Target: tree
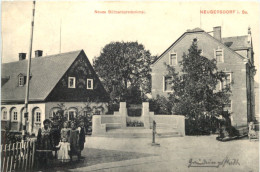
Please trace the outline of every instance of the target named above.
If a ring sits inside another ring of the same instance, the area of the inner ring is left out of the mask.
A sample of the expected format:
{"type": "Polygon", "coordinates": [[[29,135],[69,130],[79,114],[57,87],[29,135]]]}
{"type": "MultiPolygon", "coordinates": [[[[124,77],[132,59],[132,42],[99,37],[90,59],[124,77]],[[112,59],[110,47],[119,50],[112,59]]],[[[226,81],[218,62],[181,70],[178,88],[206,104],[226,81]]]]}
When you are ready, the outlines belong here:
{"type": "Polygon", "coordinates": [[[178,114],[182,114],[191,120],[196,120],[195,127],[200,128],[202,124],[201,123],[201,118],[206,119],[206,117],[210,117],[217,116],[224,113],[223,112],[226,104],[228,104],[231,91],[230,90],[230,85],[226,85],[222,90],[216,90],[216,86],[218,85],[219,81],[224,82],[227,76],[223,71],[218,71],[215,58],[211,60],[201,55],[201,50],[199,50],[197,45],[197,41],[195,38],[191,46],[188,51],[188,54],[183,53],[183,58],[180,64],[183,67],[180,73],[176,72],[172,66],[167,66],[169,72],[167,77],[172,77],[172,86],[173,92],[169,94],[169,99],[172,104],[172,109],[173,113],[178,114]]]}
{"type": "Polygon", "coordinates": [[[150,65],[152,61],[152,57],[149,51],[145,49],[143,45],[136,42],[111,42],[104,47],[101,52],[99,56],[94,58],[94,68],[101,80],[105,88],[110,94],[111,100],[121,101],[125,101],[128,92],[127,88],[131,86],[133,88],[139,88],[144,94],[151,91],[151,87],[150,65]]]}

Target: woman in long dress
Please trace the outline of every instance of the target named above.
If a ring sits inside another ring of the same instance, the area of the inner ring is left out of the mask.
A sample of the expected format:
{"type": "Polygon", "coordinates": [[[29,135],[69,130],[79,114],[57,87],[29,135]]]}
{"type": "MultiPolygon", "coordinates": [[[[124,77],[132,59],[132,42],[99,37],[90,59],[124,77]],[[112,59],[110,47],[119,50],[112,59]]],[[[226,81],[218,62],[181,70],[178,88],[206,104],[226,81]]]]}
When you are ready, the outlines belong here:
{"type": "Polygon", "coordinates": [[[53,148],[51,132],[50,126],[49,128],[51,122],[49,119],[45,119],[43,123],[44,125],[44,127],[39,129],[38,131],[37,140],[37,150],[39,163],[44,167],[48,166],[49,165],[48,160],[52,159],[52,152],[53,148]]]}

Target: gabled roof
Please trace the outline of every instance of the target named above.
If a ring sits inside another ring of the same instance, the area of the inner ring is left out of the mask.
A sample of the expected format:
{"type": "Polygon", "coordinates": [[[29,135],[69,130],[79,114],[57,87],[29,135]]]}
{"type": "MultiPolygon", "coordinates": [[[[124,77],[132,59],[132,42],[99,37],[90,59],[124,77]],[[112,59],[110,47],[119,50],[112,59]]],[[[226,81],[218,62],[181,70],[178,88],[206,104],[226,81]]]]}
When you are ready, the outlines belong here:
{"type": "Polygon", "coordinates": [[[229,37],[222,38],[222,42],[228,47],[234,50],[247,49],[251,47],[251,43],[249,42],[248,41],[248,35],[243,36],[229,37]]]}
{"type": "MultiPolygon", "coordinates": [[[[71,65],[83,50],[75,51],[53,55],[34,58],[31,59],[31,73],[29,97],[29,101],[43,101],[49,94],[71,65]]],[[[25,93],[26,85],[18,87],[18,75],[22,73],[22,74],[26,74],[27,70],[27,66],[28,60],[19,61],[8,63],[2,64],[2,74],[3,78],[6,82],[2,84],[1,93],[2,102],[23,101],[25,98],[25,93]],[[7,82],[5,78],[8,78],[7,82]]]]}
{"type": "MultiPolygon", "coordinates": [[[[243,59],[245,58],[236,52],[230,47],[226,45],[217,39],[212,36],[211,35],[200,28],[197,27],[197,28],[190,30],[189,29],[180,36],[172,45],[168,48],[157,58],[151,63],[154,64],[167,52],[178,42],[187,34],[197,33],[200,32],[207,35],[214,40],[217,41],[231,51],[237,55],[242,59],[243,59]]],[[[238,43],[234,44],[237,45],[238,45],[238,43]]],[[[233,38],[235,37],[231,37],[229,38],[233,38]]],[[[241,40],[243,39],[238,39],[241,40]]],[[[235,39],[234,41],[236,41],[235,39]]]]}

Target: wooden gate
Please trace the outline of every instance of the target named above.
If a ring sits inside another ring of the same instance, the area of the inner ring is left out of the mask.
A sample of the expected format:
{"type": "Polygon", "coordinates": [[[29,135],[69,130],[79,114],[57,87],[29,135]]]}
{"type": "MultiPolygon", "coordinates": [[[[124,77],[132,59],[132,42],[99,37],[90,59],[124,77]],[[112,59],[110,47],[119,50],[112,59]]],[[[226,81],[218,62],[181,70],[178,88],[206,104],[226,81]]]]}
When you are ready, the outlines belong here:
{"type": "Polygon", "coordinates": [[[4,172],[11,171],[32,171],[34,165],[35,145],[35,141],[28,141],[24,142],[19,142],[11,144],[7,144],[1,145],[1,171],[4,172]]]}

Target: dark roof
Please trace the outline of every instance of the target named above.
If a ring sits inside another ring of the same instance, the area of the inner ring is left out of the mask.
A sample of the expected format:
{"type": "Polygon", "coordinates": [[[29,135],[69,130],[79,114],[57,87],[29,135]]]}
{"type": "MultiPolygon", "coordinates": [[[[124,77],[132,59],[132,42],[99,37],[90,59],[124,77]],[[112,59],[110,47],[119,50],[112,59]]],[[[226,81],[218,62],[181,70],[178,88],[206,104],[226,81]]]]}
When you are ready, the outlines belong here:
{"type": "MultiPolygon", "coordinates": [[[[236,54],[243,59],[244,57],[239,54],[238,53],[234,51],[235,45],[238,46],[238,45],[242,45],[242,42],[245,43],[245,36],[231,37],[223,38],[222,41],[222,42],[218,40],[200,28],[196,27],[198,28],[195,28],[191,30],[189,29],[180,36],[173,44],[169,47],[159,56],[155,59],[154,60],[152,63],[153,64],[155,63],[171,48],[185,35],[189,33],[201,32],[206,34],[212,38],[225,46],[230,50],[236,54]],[[226,45],[223,41],[233,41],[234,43],[233,47],[227,46],[231,43],[226,43],[226,45]],[[235,39],[236,38],[238,39],[235,39]]],[[[247,35],[246,38],[248,38],[247,35]]],[[[247,39],[246,40],[247,42],[247,39]]]]}
{"type": "MultiPolygon", "coordinates": [[[[43,101],[48,95],[52,90],[64,74],[83,50],[75,51],[42,57],[32,58],[31,61],[31,75],[30,84],[29,101],[43,101]]],[[[28,60],[19,61],[8,63],[2,64],[2,79],[6,83],[2,84],[1,93],[2,102],[21,101],[25,99],[25,92],[26,86],[18,86],[18,74],[26,74],[28,60]]]]}
{"type": "Polygon", "coordinates": [[[246,35],[244,36],[228,37],[222,38],[222,42],[228,47],[234,50],[247,49],[251,47],[251,45],[248,41],[248,36],[246,35]]]}

